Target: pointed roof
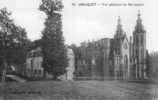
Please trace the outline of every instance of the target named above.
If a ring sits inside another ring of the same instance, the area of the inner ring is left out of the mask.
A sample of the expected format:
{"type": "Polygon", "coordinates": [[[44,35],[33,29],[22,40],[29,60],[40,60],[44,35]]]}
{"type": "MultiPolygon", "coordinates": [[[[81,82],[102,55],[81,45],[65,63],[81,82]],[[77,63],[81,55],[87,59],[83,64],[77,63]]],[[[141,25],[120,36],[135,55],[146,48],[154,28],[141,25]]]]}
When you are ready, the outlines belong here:
{"type": "Polygon", "coordinates": [[[142,23],[141,14],[140,13],[140,9],[138,12],[136,24],[135,28],[134,33],[144,33],[145,32],[144,27],[142,23]]]}
{"type": "Polygon", "coordinates": [[[115,38],[119,38],[123,36],[123,31],[122,27],[121,20],[120,16],[118,16],[117,26],[116,33],[114,37],[115,38]]]}

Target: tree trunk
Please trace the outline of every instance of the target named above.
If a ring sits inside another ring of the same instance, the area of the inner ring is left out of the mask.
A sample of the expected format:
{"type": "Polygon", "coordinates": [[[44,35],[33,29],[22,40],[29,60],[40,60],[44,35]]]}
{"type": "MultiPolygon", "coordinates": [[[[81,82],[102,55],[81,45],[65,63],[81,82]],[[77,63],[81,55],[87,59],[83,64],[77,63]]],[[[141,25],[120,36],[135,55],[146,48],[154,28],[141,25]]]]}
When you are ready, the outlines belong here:
{"type": "Polygon", "coordinates": [[[7,70],[7,63],[5,59],[3,62],[4,69],[3,67],[2,76],[2,82],[6,82],[5,81],[7,70]]]}

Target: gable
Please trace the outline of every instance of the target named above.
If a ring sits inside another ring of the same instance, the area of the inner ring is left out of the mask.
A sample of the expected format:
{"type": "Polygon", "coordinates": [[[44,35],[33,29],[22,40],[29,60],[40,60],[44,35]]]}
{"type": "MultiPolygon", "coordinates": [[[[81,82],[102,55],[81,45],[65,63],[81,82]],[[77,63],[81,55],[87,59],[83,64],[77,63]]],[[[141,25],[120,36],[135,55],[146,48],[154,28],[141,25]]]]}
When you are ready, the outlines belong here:
{"type": "Polygon", "coordinates": [[[127,38],[126,35],[122,41],[122,48],[125,49],[129,49],[129,43],[127,38]]]}

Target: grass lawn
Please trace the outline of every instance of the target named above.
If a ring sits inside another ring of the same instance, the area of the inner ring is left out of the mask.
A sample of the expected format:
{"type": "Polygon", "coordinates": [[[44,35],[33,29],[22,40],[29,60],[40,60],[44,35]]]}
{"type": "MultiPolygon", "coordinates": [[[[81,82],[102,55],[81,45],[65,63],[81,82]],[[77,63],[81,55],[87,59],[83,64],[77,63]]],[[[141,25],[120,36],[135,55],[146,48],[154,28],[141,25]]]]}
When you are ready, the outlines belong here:
{"type": "Polygon", "coordinates": [[[78,85],[78,82],[76,83],[68,81],[63,82],[59,81],[53,81],[41,82],[37,81],[35,82],[17,83],[11,83],[1,84],[0,89],[0,97],[1,97],[5,100],[94,100],[92,99],[101,100],[105,100],[105,99],[104,95],[101,95],[95,91],[89,88],[81,87],[82,86],[78,85]]]}
{"type": "Polygon", "coordinates": [[[73,81],[75,82],[69,81],[45,81],[39,82],[41,81],[34,81],[36,82],[17,83],[12,83],[0,84],[0,100],[146,100],[150,100],[150,96],[148,92],[144,92],[145,88],[144,89],[145,85],[143,86],[139,84],[135,85],[129,85],[125,83],[121,83],[106,81],[108,82],[100,81],[73,81]],[[137,92],[137,87],[140,87],[137,92]],[[142,95],[146,95],[144,96],[140,96],[142,95]],[[128,98],[130,97],[131,99],[128,98]]]}

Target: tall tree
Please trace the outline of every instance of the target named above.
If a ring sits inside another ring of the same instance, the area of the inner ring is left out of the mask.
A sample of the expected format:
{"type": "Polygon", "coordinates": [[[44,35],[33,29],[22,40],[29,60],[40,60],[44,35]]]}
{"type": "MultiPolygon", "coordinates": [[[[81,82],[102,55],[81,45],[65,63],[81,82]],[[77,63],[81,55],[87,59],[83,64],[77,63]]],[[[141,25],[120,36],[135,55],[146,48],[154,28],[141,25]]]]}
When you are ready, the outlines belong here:
{"type": "Polygon", "coordinates": [[[6,71],[8,67],[9,66],[13,64],[23,64],[25,62],[26,54],[26,49],[28,41],[26,34],[26,33],[25,29],[21,28],[21,27],[16,25],[15,23],[14,25],[14,21],[10,18],[11,13],[7,11],[7,9],[6,8],[2,8],[1,10],[0,8],[0,55],[1,53],[0,58],[0,62],[2,62],[1,69],[2,71],[3,69],[3,75],[2,73],[3,77],[2,78],[4,81],[5,77],[4,79],[6,72],[6,71]]]}
{"type": "Polygon", "coordinates": [[[42,39],[42,47],[44,59],[43,63],[44,71],[49,73],[53,75],[55,80],[58,76],[64,74],[66,70],[65,70],[67,66],[67,59],[66,48],[64,44],[64,41],[62,29],[62,25],[61,16],[62,18],[61,12],[63,5],[62,7],[62,2],[59,0],[42,0],[42,3],[39,8],[42,11],[47,15],[47,18],[45,24],[45,28],[42,34],[43,34],[42,39]]]}

